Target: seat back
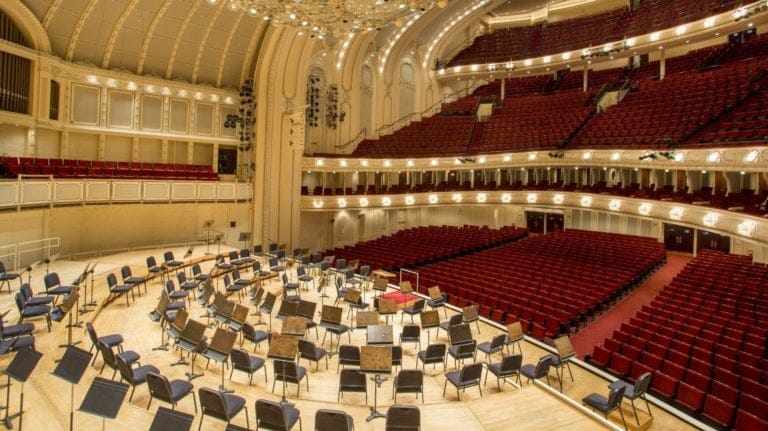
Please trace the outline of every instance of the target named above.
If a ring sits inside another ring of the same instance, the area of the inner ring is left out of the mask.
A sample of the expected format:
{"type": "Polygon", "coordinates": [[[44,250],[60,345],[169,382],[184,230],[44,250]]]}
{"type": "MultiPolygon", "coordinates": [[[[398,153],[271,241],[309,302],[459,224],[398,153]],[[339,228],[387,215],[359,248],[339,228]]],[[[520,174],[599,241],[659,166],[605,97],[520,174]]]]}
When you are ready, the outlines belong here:
{"type": "Polygon", "coordinates": [[[172,279],[170,279],[166,281],[166,292],[171,293],[173,293],[175,290],[175,285],[172,279]]]}
{"type": "Polygon", "coordinates": [[[22,292],[17,292],[15,296],[15,301],[18,309],[21,314],[22,310],[25,308],[25,303],[24,296],[22,292]]]}
{"type": "Polygon", "coordinates": [[[203,415],[209,415],[224,420],[229,420],[228,410],[222,393],[213,389],[203,387],[199,389],[199,401],[202,409],[203,415]]]}
{"type": "Polygon", "coordinates": [[[633,397],[640,397],[644,395],[647,391],[650,385],[652,374],[651,372],[647,372],[640,375],[637,379],[634,385],[633,392],[633,397]]]}
{"type": "Polygon", "coordinates": [[[278,266],[278,258],[274,257],[273,257],[269,259],[269,263],[270,267],[278,266]]]}
{"type": "MultiPolygon", "coordinates": [[[[249,354],[241,349],[237,348],[233,348],[230,354],[233,367],[240,369],[249,369],[250,365],[250,361],[249,354]]],[[[249,326],[253,331],[253,327],[249,326]]]]}
{"type": "Polygon", "coordinates": [[[167,378],[163,375],[151,372],[147,372],[146,376],[149,392],[152,397],[168,402],[172,402],[170,384],[167,378]]]}
{"type": "Polygon", "coordinates": [[[622,385],[618,389],[610,391],[606,407],[606,411],[610,412],[620,407],[621,402],[625,393],[626,387],[622,385]]]}
{"type": "Polygon", "coordinates": [[[297,266],[297,276],[300,277],[306,275],[306,274],[305,270],[303,266],[299,266],[298,268],[297,266]]]}
{"type": "Polygon", "coordinates": [[[359,363],[360,359],[360,350],[359,346],[353,345],[340,345],[339,348],[339,360],[346,363],[350,363],[354,362],[359,363]]]}
{"type": "Polygon", "coordinates": [[[369,277],[371,274],[371,267],[368,265],[364,265],[360,267],[359,275],[365,278],[369,277]]]}
{"type": "Polygon", "coordinates": [[[233,260],[237,260],[239,258],[238,253],[237,251],[230,251],[229,254],[230,264],[233,260]]]}
{"type": "Polygon", "coordinates": [[[386,420],[386,431],[392,431],[396,430],[400,431],[411,430],[415,431],[420,429],[421,422],[420,419],[420,411],[418,407],[414,406],[404,406],[393,405],[388,408],[386,420]]]}
{"type": "Polygon", "coordinates": [[[461,314],[456,314],[450,317],[448,322],[449,326],[454,326],[462,323],[463,321],[463,315],[461,314]]]}
{"type": "Polygon", "coordinates": [[[336,268],[339,269],[345,269],[347,265],[347,263],[346,259],[341,258],[336,260],[336,268]]]}
{"type": "Polygon", "coordinates": [[[180,286],[186,282],[186,276],[184,271],[179,271],[177,274],[177,278],[180,286]]]}
{"type": "Polygon", "coordinates": [[[92,322],[85,322],[85,324],[89,337],[94,345],[98,345],[98,337],[93,326],[92,322]]]}
{"type": "MultiPolygon", "coordinates": [[[[129,384],[134,385],[135,381],[132,368],[122,357],[118,356],[114,356],[109,347],[102,343],[99,344],[106,346],[106,350],[110,350],[110,352],[114,358],[115,363],[118,369],[123,380],[127,381],[129,384]]],[[[102,350],[102,354],[106,351],[102,350]]]]}
{"type": "Polygon", "coordinates": [[[420,326],[414,325],[407,325],[403,326],[401,336],[403,340],[418,340],[420,336],[420,330],[421,330],[420,326]]]}
{"type": "Polygon", "coordinates": [[[354,428],[353,418],[348,414],[342,411],[326,409],[320,409],[316,411],[315,418],[315,431],[352,431],[354,428]]]}
{"type": "Polygon", "coordinates": [[[493,338],[490,345],[491,352],[498,351],[502,349],[507,336],[506,334],[501,334],[493,337],[493,338]]]}
{"type": "Polygon", "coordinates": [[[427,346],[425,358],[427,361],[432,360],[438,360],[442,361],[444,359],[446,352],[446,344],[431,344],[427,346]]]}
{"type": "Polygon", "coordinates": [[[24,282],[21,286],[20,290],[23,294],[24,295],[25,303],[34,296],[31,288],[29,284],[24,282]]]}
{"type": "Polygon", "coordinates": [[[117,280],[115,275],[113,274],[115,273],[109,273],[107,276],[107,280],[108,286],[110,289],[115,287],[116,285],[117,287],[117,280]]]}
{"type": "Polygon", "coordinates": [[[133,275],[129,266],[125,265],[126,266],[121,267],[121,274],[123,281],[124,282],[133,275]]]}
{"type": "Polygon", "coordinates": [[[406,369],[402,370],[398,373],[396,390],[404,389],[423,388],[423,380],[424,378],[422,370],[416,369],[406,369]]]}
{"type": "Polygon", "coordinates": [[[257,428],[262,427],[269,429],[282,430],[289,430],[288,418],[283,406],[277,402],[261,399],[256,400],[256,408],[257,428]]]}
{"type": "Polygon", "coordinates": [[[535,371],[535,378],[539,378],[544,377],[549,374],[549,370],[551,366],[552,362],[552,355],[547,355],[542,357],[537,364],[535,371]]]}
{"type": "MultiPolygon", "coordinates": [[[[97,340],[96,344],[97,348],[102,355],[105,364],[114,370],[114,369],[118,369],[118,363],[113,351],[110,347],[103,342],[97,340]]],[[[121,373],[122,376],[122,370],[121,373]]]]}
{"type": "Polygon", "coordinates": [[[296,363],[289,361],[274,361],[274,370],[275,378],[281,380],[285,379],[287,381],[298,382],[298,371],[296,363]]]}
{"type": "Polygon", "coordinates": [[[169,251],[168,251],[164,253],[164,260],[165,262],[169,262],[174,261],[174,256],[173,252],[169,251]]]}
{"type": "Polygon", "coordinates": [[[298,344],[298,348],[299,352],[302,357],[314,358],[315,354],[315,345],[313,342],[302,339],[299,339],[298,344]]]}
{"type": "Polygon", "coordinates": [[[44,278],[44,284],[46,288],[46,290],[59,286],[61,284],[60,281],[58,274],[54,272],[45,275],[44,278]]]}
{"type": "Polygon", "coordinates": [[[474,381],[479,381],[481,377],[483,368],[483,363],[476,363],[463,366],[461,370],[459,379],[461,383],[470,383],[474,381]]]}
{"type": "Polygon", "coordinates": [[[192,267],[192,272],[194,276],[200,275],[202,272],[199,264],[194,264],[192,267]]]}
{"type": "Polygon", "coordinates": [[[156,259],[153,257],[155,256],[150,256],[146,258],[146,262],[148,269],[152,269],[157,268],[157,266],[156,259]]]}
{"type": "Polygon", "coordinates": [[[507,356],[502,359],[501,368],[502,373],[508,373],[517,372],[521,369],[523,358],[521,354],[507,356]]]}
{"type": "Polygon", "coordinates": [[[261,244],[259,244],[254,246],[254,254],[259,255],[263,253],[263,248],[261,244]]]}
{"type": "Polygon", "coordinates": [[[4,264],[1,260],[0,262],[0,274],[4,274],[6,271],[4,264]]]}

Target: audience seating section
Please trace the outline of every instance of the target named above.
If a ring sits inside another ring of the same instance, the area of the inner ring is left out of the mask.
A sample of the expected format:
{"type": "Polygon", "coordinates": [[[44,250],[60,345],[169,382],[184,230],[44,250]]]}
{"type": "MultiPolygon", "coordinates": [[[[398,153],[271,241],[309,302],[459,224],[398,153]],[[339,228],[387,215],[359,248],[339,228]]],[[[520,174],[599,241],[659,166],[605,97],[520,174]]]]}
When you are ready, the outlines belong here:
{"type": "Polygon", "coordinates": [[[717,428],[768,429],[768,356],[768,293],[764,287],[768,281],[768,266],[752,263],[749,256],[727,255],[712,251],[702,251],[658,295],[650,305],[645,306],[593,351],[590,362],[618,376],[632,381],[645,371],[654,371],[651,389],[653,394],[701,418],[717,428]]]}
{"type": "Polygon", "coordinates": [[[402,230],[392,235],[358,243],[353,246],[337,248],[323,252],[326,256],[330,255],[347,260],[360,259],[360,266],[367,265],[375,269],[381,268],[395,271],[403,267],[413,268],[430,263],[458,256],[518,240],[527,236],[527,230],[513,227],[503,227],[499,229],[492,229],[485,226],[472,226],[466,225],[462,227],[444,226],[434,226],[420,227],[402,230]]]}
{"type": "Polygon", "coordinates": [[[610,305],[632,288],[665,259],[664,247],[654,239],[625,235],[569,230],[531,238],[484,251],[429,265],[419,268],[421,290],[436,284],[449,296],[449,302],[461,308],[474,303],[479,306],[480,314],[499,322],[509,323],[521,320],[524,331],[537,338],[554,337],[569,330],[610,305]]]}
{"type": "Polygon", "coordinates": [[[5,177],[15,178],[19,175],[48,175],[58,178],[91,178],[95,179],[108,178],[147,179],[166,180],[186,180],[215,181],[219,180],[219,175],[208,166],[159,163],[142,163],[87,160],[51,159],[41,158],[3,156],[0,160],[0,166],[5,177]]]}

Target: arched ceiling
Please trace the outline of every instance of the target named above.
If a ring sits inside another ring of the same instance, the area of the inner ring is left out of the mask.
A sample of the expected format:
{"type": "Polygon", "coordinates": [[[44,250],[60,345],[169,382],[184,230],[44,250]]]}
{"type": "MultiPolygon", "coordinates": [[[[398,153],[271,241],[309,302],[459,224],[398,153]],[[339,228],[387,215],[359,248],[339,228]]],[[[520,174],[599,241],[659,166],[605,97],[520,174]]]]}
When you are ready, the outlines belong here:
{"type": "Polygon", "coordinates": [[[257,57],[253,51],[266,28],[263,20],[250,17],[244,11],[232,12],[226,7],[227,1],[212,5],[205,0],[21,0],[34,13],[45,28],[51,42],[52,54],[68,61],[89,63],[101,68],[123,70],[140,75],[148,75],[223,88],[237,88],[254,67],[253,62],[257,57]]]}

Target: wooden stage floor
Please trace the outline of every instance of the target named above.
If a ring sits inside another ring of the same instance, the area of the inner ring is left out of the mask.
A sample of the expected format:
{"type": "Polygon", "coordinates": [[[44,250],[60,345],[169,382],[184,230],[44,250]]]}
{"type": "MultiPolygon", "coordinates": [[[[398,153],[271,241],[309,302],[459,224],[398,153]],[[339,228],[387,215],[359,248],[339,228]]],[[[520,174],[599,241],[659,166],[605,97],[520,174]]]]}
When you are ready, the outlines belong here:
{"type": "MultiPolygon", "coordinates": [[[[442,367],[427,366],[425,378],[425,402],[410,394],[398,395],[399,404],[413,404],[421,408],[423,430],[593,430],[607,427],[578,407],[582,398],[592,391],[607,395],[607,381],[578,366],[573,366],[574,383],[565,372],[564,394],[575,402],[576,406],[554,395],[541,385],[523,383],[522,389],[506,383],[499,392],[493,375],[483,387],[482,397],[475,386],[462,393],[462,401],[457,401],[455,388],[449,385],[446,396],[441,396],[445,379],[442,367]]],[[[161,342],[160,325],[147,316],[155,307],[162,287],[159,278],[149,284],[148,294],[143,294],[128,306],[121,297],[104,306],[107,295],[106,274],[113,272],[118,276],[122,265],[129,264],[136,275],[146,275],[145,258],[152,254],[161,262],[163,250],[148,250],[96,258],[94,299],[100,304],[93,311],[80,316],[80,321],[92,321],[99,336],[118,333],[124,337],[124,349],[139,352],[142,365],[152,364],[170,379],[184,378],[189,366],[172,367],[171,363],[178,359],[179,351],[152,351],[161,342]]],[[[50,373],[64,350],[57,345],[67,342],[66,322],[54,322],[51,333],[47,332],[44,319],[33,319],[37,349],[45,354],[24,388],[24,428],[36,430],[56,430],[69,428],[70,386],[50,373]]],[[[338,380],[337,359],[334,355],[326,369],[325,361],[321,361],[319,371],[314,371],[315,365],[301,360],[301,365],[309,369],[309,391],[302,381],[301,397],[296,399],[296,385],[288,384],[287,397],[300,409],[304,430],[314,429],[314,413],[321,408],[344,410],[353,416],[356,430],[384,430],[385,419],[365,420],[369,413],[363,394],[349,393],[337,404],[338,380]]],[[[146,385],[137,386],[133,401],[124,400],[117,419],[106,421],[105,429],[148,430],[158,406],[171,407],[156,399],[147,411],[149,397],[146,385]]],[[[260,398],[280,400],[280,384],[272,394],[272,363],[268,361],[268,383],[265,384],[263,370],[255,374],[251,386],[245,373],[236,372],[231,382],[227,369],[225,381],[227,387],[246,399],[251,428],[255,428],[255,401],[260,398]]],[[[205,375],[193,381],[196,390],[201,387],[217,388],[221,381],[222,365],[214,363],[205,371],[205,360],[198,358],[195,369],[205,375]]],[[[655,406],[651,430],[685,430],[693,428],[655,406]]],[[[74,407],[78,408],[102,364],[100,356],[74,389],[74,407]]],[[[88,262],[56,261],[49,270],[57,272],[65,283],[75,279],[88,262]]],[[[0,293],[0,311],[11,310],[5,319],[8,324],[17,322],[18,314],[13,298],[19,283],[13,282],[11,296],[6,290],[0,293]]],[[[102,430],[102,419],[74,410],[74,430],[102,430]]],[[[391,378],[378,391],[378,409],[383,412],[393,403],[391,378]]],[[[522,342],[524,363],[534,363],[547,352],[532,343],[522,342]]],[[[478,342],[487,341],[502,331],[483,322],[479,330],[472,324],[473,333],[478,342]]],[[[403,368],[414,368],[417,348],[412,343],[404,347],[403,368]]],[[[80,341],[79,348],[90,349],[91,343],[84,328],[73,328],[73,339],[80,341]]],[[[43,267],[32,271],[32,288],[36,293],[43,290],[43,267]]],[[[205,322],[203,308],[193,300],[188,309],[191,318],[205,322]]],[[[12,384],[10,401],[12,413],[18,411],[20,385],[12,384]]],[[[206,416],[203,422],[204,429],[225,429],[224,422],[206,416]]],[[[193,414],[192,397],[188,396],[177,405],[179,411],[193,414]]],[[[352,335],[352,344],[365,345],[365,331],[359,330],[352,335]]],[[[321,304],[317,292],[302,290],[302,298],[321,304]]],[[[281,284],[274,278],[264,285],[274,292],[281,292],[281,284]]],[[[11,353],[0,358],[0,369],[6,369],[12,357],[11,353]]],[[[623,410],[629,422],[634,421],[631,407],[625,402],[623,410]]],[[[267,343],[261,343],[255,354],[263,358],[267,352],[267,343]]],[[[245,427],[245,416],[241,413],[232,422],[245,427]]],[[[320,340],[310,331],[309,339],[319,344],[324,330],[320,328],[320,340]]],[[[373,383],[368,383],[369,404],[373,403],[373,383]]],[[[207,273],[214,261],[208,260],[200,264],[207,273]]],[[[273,330],[279,331],[281,321],[272,317],[273,330]]],[[[401,329],[398,316],[395,320],[395,340],[401,329]]],[[[183,256],[185,249],[173,249],[177,258],[183,256]]],[[[329,287],[326,304],[336,296],[329,287]]],[[[553,369],[550,380],[557,387],[557,380],[553,369]]],[[[427,336],[422,333],[422,348],[426,348],[427,336]]],[[[438,336],[441,342],[448,342],[443,331],[438,336]]],[[[246,341],[245,349],[252,353],[253,345],[246,341]]],[[[194,425],[195,430],[201,418],[198,412],[194,425]]],[[[373,291],[369,289],[365,297],[370,301],[373,291]]],[[[105,370],[103,377],[109,378],[112,370],[105,370]]],[[[493,362],[499,362],[502,355],[494,355],[493,362]]],[[[192,257],[202,258],[202,249],[192,257]]],[[[248,321],[257,322],[259,317],[251,316],[248,321]]],[[[453,362],[449,357],[448,370],[452,370],[453,362]]],[[[433,342],[438,331],[433,330],[431,336],[433,342]]],[[[330,344],[327,339],[324,347],[329,350],[330,344]]],[[[476,360],[485,361],[481,353],[476,360]]],[[[295,267],[290,270],[295,279],[295,267]]],[[[18,418],[13,425],[18,428],[18,418]]],[[[212,336],[213,328],[206,335],[212,336]]]]}

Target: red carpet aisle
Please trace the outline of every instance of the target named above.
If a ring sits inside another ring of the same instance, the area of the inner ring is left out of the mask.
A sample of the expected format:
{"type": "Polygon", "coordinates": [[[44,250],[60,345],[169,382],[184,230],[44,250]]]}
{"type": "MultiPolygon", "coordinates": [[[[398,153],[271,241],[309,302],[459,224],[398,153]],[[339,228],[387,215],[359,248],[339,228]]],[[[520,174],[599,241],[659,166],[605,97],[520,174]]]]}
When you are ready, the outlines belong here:
{"type": "Polygon", "coordinates": [[[653,299],[683,268],[692,258],[691,256],[684,256],[668,253],[666,264],[655,272],[630,294],[614,307],[571,338],[572,343],[579,357],[583,359],[587,354],[591,354],[594,346],[602,343],[606,338],[611,336],[614,330],[618,328],[622,322],[629,320],[642,306],[650,303],[653,299]]]}

